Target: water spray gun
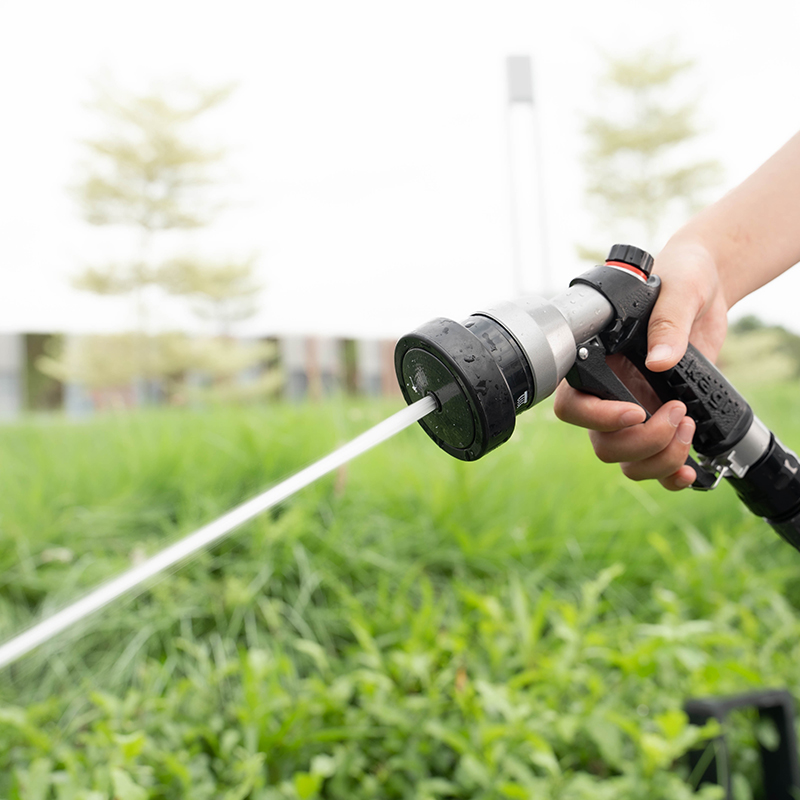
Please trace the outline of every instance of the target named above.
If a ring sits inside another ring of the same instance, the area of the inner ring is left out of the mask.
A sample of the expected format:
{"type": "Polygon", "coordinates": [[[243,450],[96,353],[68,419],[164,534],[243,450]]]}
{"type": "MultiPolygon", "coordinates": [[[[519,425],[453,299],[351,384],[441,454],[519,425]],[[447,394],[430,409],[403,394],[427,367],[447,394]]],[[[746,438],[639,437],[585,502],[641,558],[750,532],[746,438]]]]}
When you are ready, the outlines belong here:
{"type": "Polygon", "coordinates": [[[645,367],[648,322],[662,283],[652,272],[653,257],[637,247],[614,244],[605,263],[575,278],[567,291],[549,300],[532,297],[513,302],[502,302],[459,323],[445,318],[434,319],[399,339],[395,352],[395,369],[404,398],[409,404],[429,395],[435,399],[437,408],[418,423],[445,452],[464,461],[479,459],[508,440],[514,431],[516,416],[551,395],[564,377],[573,387],[599,397],[641,404],[608,365],[607,356],[624,354],[643,375],[663,403],[674,398],[683,402],[696,424],[693,444],[699,463],[689,456],[686,463],[696,469],[695,489],[712,490],[725,477],[750,511],[764,518],[787,541],[800,551],[800,462],[754,414],[750,406],[719,371],[691,345],[677,366],[664,372],[652,372],[645,367]]]}
{"type": "Polygon", "coordinates": [[[395,355],[396,372],[408,406],[318,461],[180,539],[0,645],[0,669],[152,578],[226,536],[233,530],[416,421],[442,449],[461,460],[476,460],[510,439],[517,415],[551,395],[564,377],[577,389],[605,398],[639,403],[607,364],[607,355],[623,354],[640,370],[662,401],[681,399],[697,424],[693,444],[701,462],[686,460],[697,472],[696,489],[712,489],[725,477],[751,511],[765,518],[793,547],[800,549],[800,463],[754,415],[751,408],[713,365],[691,346],[675,368],[658,374],[645,368],[647,325],[660,289],[660,278],[650,274],[654,259],[646,252],[628,245],[614,245],[606,262],[573,280],[567,291],[551,300],[532,298],[499,304],[460,323],[439,317],[398,340],[395,355]]]}

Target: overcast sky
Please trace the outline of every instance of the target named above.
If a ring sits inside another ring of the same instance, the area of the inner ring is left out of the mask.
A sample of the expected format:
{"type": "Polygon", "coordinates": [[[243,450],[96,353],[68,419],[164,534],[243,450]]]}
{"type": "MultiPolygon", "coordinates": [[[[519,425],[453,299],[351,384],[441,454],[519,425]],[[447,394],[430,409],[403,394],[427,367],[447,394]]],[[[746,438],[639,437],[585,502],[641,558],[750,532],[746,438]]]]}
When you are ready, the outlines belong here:
{"type": "MultiPolygon", "coordinates": [[[[505,59],[510,55],[532,56],[541,136],[547,248],[553,288],[562,288],[583,266],[574,255],[577,242],[603,249],[629,234],[624,228],[600,232],[584,208],[582,118],[599,110],[597,82],[604,52],[623,53],[672,39],[679,53],[697,60],[695,88],[707,133],[697,144],[699,154],[721,160],[726,178],[709,200],[735,185],[800,128],[800,13],[792,0],[763,0],[756,4],[705,0],[532,2],[443,0],[289,2],[237,0],[215,3],[142,0],[128,4],[98,0],[0,2],[0,79],[3,121],[0,132],[0,330],[108,330],[127,323],[127,305],[71,291],[67,279],[83,265],[125,255],[126,236],[84,224],[67,189],[78,173],[82,139],[92,131],[92,80],[106,75],[132,90],[145,89],[154,81],[188,77],[206,86],[234,82],[237,90],[206,131],[229,148],[225,193],[230,206],[210,229],[177,242],[181,248],[210,257],[257,255],[259,276],[265,286],[260,313],[241,332],[396,336],[436,315],[462,317],[512,292],[508,109],[506,104],[505,59]]],[[[799,329],[800,270],[793,271],[736,307],[799,329]]],[[[541,275],[526,275],[525,289],[541,292],[541,275]]],[[[663,242],[632,242],[655,249],[663,242]]]]}

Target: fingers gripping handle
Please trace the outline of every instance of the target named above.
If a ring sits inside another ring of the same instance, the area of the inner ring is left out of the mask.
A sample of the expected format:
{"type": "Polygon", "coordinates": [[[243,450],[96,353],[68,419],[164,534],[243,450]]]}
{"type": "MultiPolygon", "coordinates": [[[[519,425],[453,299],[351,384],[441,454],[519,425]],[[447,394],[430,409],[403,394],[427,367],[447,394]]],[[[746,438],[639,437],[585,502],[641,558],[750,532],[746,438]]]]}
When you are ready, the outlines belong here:
{"type": "Polygon", "coordinates": [[[739,443],[748,431],[753,421],[753,412],[750,406],[712,363],[690,344],[680,362],[674,368],[661,372],[651,372],[644,364],[646,353],[640,346],[631,348],[630,352],[625,353],[647,380],[663,403],[673,399],[682,401],[696,424],[693,446],[696,452],[710,459],[729,451],[739,443]]]}
{"type": "MultiPolygon", "coordinates": [[[[567,375],[567,380],[575,389],[609,400],[617,400],[635,403],[645,410],[647,420],[651,415],[643,405],[630,391],[608,365],[604,347],[598,342],[589,342],[579,347],[577,360],[567,375]]],[[[699,465],[692,457],[688,455],[685,464],[695,470],[696,478],[691,487],[702,490],[710,490],[715,484],[717,477],[699,465]]]]}

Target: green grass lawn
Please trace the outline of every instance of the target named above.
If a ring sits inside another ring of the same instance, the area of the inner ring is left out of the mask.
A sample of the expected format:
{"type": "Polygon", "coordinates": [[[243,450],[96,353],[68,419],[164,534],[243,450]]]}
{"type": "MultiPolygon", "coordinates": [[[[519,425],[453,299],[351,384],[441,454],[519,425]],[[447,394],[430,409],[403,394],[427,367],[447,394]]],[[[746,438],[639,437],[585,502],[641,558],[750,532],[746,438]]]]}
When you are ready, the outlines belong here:
{"type": "MultiPolygon", "coordinates": [[[[69,799],[218,798],[670,798],[695,797],[681,754],[714,731],[689,728],[680,707],[686,698],[769,687],[800,688],[800,556],[744,509],[727,486],[707,496],[633,483],[594,459],[584,433],[556,421],[547,403],[522,416],[512,441],[476,464],[459,463],[438,450],[416,426],[306,490],[133,596],[122,600],[3,671],[0,680],[0,798],[69,799]]],[[[340,401],[324,405],[199,412],[160,410],[83,421],[41,420],[0,429],[0,636],[4,638],[326,453],[397,409],[397,404],[340,401]]],[[[789,447],[800,448],[800,400],[793,385],[747,388],[756,411],[789,447]]],[[[755,796],[757,747],[746,722],[732,732],[738,797],[755,796]]]]}

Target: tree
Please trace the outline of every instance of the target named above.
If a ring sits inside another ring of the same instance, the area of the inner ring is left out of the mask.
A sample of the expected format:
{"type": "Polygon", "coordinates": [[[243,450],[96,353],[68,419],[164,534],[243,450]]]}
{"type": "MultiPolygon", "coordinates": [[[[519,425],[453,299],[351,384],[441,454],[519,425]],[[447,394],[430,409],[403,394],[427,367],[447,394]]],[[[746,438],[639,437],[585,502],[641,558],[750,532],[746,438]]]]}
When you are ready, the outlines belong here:
{"type": "Polygon", "coordinates": [[[187,297],[193,300],[196,314],[215,323],[219,335],[228,336],[232,323],[251,317],[256,311],[256,300],[261,288],[253,280],[253,262],[230,263],[224,262],[217,263],[205,262],[183,257],[170,260],[162,266],[157,275],[157,282],[170,294],[187,297]]]}
{"type": "Polygon", "coordinates": [[[136,233],[138,241],[129,262],[88,268],[73,281],[77,287],[101,294],[136,294],[140,332],[146,326],[147,316],[143,292],[146,286],[158,284],[158,268],[152,263],[154,239],[159,232],[198,228],[211,222],[211,209],[204,207],[201,190],[212,183],[211,170],[223,158],[224,150],[200,145],[191,141],[191,129],[198,120],[225,100],[231,92],[231,87],[208,90],[186,85],[166,87],[140,95],[102,86],[93,107],[105,124],[105,134],[84,142],[89,158],[84,176],[74,191],[87,222],[98,226],[119,225],[136,233]]]}
{"type": "Polygon", "coordinates": [[[752,365],[757,362],[759,380],[763,381],[765,375],[774,380],[800,378],[800,336],[781,325],[767,323],[754,315],[745,315],[730,326],[727,339],[720,356],[720,361],[725,363],[725,369],[734,369],[747,375],[752,375],[752,365]]]}
{"type": "Polygon", "coordinates": [[[176,388],[170,378],[170,368],[163,363],[166,355],[170,365],[177,363],[188,364],[187,350],[192,344],[183,334],[162,334],[149,338],[150,347],[142,348],[142,337],[136,333],[123,333],[113,335],[87,336],[59,342],[36,361],[38,369],[59,381],[78,383],[91,393],[98,407],[124,407],[134,403],[131,384],[133,378],[162,380],[165,394],[170,397],[176,388]]]}
{"type": "MultiPolygon", "coordinates": [[[[720,181],[721,167],[717,161],[692,157],[691,145],[701,131],[697,121],[697,102],[677,102],[673,99],[681,94],[680,80],[690,74],[694,62],[678,58],[669,50],[656,51],[648,50],[630,56],[609,58],[606,74],[601,84],[599,95],[604,101],[603,113],[589,116],[584,127],[588,142],[585,164],[588,180],[587,195],[605,233],[604,239],[641,241],[645,248],[656,248],[659,233],[674,225],[674,212],[690,213],[697,209],[703,191],[720,181]]],[[[602,261],[606,256],[589,248],[578,248],[582,256],[602,261]]]]}
{"type": "Polygon", "coordinates": [[[70,351],[42,359],[41,369],[62,380],[74,380],[91,387],[119,387],[127,383],[159,381],[172,395],[181,394],[180,381],[191,370],[202,369],[214,383],[231,382],[231,363],[244,369],[274,358],[273,348],[240,347],[231,339],[224,346],[201,340],[190,343],[183,334],[152,334],[148,299],[163,292],[186,299],[198,316],[215,321],[217,337],[229,337],[232,324],[254,314],[260,287],[254,279],[254,260],[202,260],[183,255],[166,257],[164,243],[167,232],[196,229],[210,224],[216,210],[208,201],[207,190],[215,184],[213,171],[223,158],[224,150],[198,143],[195,124],[230,95],[230,87],[208,90],[173,85],[139,95],[103,88],[93,106],[105,126],[103,134],[85,142],[88,158],[75,193],[86,221],[95,226],[117,226],[133,234],[127,261],[87,267],[73,280],[75,287],[101,295],[133,295],[136,305],[137,329],[133,334],[87,339],[75,343],[70,351]]]}
{"type": "Polygon", "coordinates": [[[224,101],[231,94],[231,87],[206,90],[188,86],[164,89],[141,95],[123,93],[119,90],[102,89],[94,107],[107,123],[107,134],[85,142],[92,160],[76,191],[87,221],[96,225],[120,224],[137,226],[146,236],[160,230],[200,227],[210,220],[198,204],[197,189],[210,184],[209,167],[221,160],[225,151],[191,143],[187,138],[187,129],[200,117],[224,101]]]}

